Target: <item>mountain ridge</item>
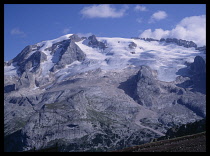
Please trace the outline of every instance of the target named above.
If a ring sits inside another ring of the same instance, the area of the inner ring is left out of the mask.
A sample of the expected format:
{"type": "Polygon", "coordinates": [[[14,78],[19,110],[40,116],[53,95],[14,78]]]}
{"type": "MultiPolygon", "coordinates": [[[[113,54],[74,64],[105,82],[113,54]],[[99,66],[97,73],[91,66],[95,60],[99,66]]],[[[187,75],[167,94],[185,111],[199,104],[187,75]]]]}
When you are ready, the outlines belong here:
{"type": "Polygon", "coordinates": [[[87,38],[81,38],[74,34],[68,34],[55,39],[41,42],[27,47],[13,59],[6,63],[4,67],[4,117],[5,151],[25,151],[36,148],[40,149],[52,146],[56,144],[62,147],[59,151],[103,151],[120,149],[134,145],[148,142],[152,138],[156,138],[165,134],[167,130],[173,126],[187,123],[202,119],[206,116],[206,108],[205,77],[206,73],[205,64],[205,56],[206,54],[192,47],[187,48],[173,44],[164,44],[157,42],[148,42],[143,40],[116,38],[97,37],[93,35],[87,38]]]}

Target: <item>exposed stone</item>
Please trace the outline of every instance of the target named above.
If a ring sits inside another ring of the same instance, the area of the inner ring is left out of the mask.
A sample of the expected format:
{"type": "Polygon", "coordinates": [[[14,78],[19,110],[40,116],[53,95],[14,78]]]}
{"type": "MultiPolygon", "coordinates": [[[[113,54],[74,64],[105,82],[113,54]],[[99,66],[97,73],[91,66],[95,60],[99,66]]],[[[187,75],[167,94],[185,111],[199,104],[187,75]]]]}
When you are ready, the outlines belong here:
{"type": "Polygon", "coordinates": [[[206,72],[206,67],[205,60],[200,56],[196,56],[193,63],[191,64],[190,69],[197,74],[203,73],[206,72]]]}
{"type": "Polygon", "coordinates": [[[93,36],[89,36],[88,39],[89,40],[90,40],[88,43],[88,45],[94,48],[97,48],[104,49],[108,47],[105,45],[105,43],[98,41],[95,35],[91,35],[93,36]]]}
{"type": "Polygon", "coordinates": [[[132,42],[128,45],[130,49],[135,49],[137,46],[138,45],[133,42],[132,42]]]}

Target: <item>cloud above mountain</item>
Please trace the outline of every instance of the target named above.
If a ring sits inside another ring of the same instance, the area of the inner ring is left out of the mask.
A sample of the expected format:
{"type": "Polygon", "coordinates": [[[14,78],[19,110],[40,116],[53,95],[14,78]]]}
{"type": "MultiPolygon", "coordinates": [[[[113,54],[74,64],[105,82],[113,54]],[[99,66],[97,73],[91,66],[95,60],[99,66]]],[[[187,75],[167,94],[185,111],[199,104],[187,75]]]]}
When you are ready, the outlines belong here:
{"type": "Polygon", "coordinates": [[[10,32],[11,35],[14,35],[22,37],[26,37],[26,33],[21,30],[18,28],[13,28],[10,32]]]}
{"type": "Polygon", "coordinates": [[[151,17],[149,21],[149,23],[155,23],[156,22],[164,19],[167,18],[168,15],[167,14],[165,11],[160,11],[160,10],[156,12],[151,16],[151,17]]]}
{"type": "Polygon", "coordinates": [[[160,39],[161,38],[174,38],[183,39],[195,42],[198,46],[202,46],[206,44],[206,15],[202,15],[200,16],[196,16],[186,17],[179,22],[173,29],[169,30],[164,30],[160,28],[153,31],[150,29],[148,29],[142,32],[139,36],[139,37],[150,38],[160,39]]]}
{"type": "Polygon", "coordinates": [[[124,16],[128,7],[129,6],[125,5],[120,9],[118,10],[109,4],[101,4],[99,5],[94,5],[85,7],[79,12],[84,16],[82,17],[91,18],[119,18],[124,16]]]}

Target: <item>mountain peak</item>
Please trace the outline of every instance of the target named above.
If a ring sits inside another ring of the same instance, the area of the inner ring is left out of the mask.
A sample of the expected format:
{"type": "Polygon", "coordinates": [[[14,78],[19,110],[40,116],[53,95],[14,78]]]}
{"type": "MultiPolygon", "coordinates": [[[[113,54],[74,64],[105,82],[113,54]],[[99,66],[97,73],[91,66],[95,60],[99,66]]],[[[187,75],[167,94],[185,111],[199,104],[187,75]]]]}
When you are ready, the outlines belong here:
{"type": "Polygon", "coordinates": [[[22,151],[29,150],[34,148],[39,149],[58,145],[60,151],[78,151],[99,150],[104,151],[118,149],[147,142],[154,138],[164,135],[167,130],[173,126],[197,120],[206,116],[205,82],[205,62],[202,57],[206,55],[193,47],[186,47],[171,43],[166,44],[159,41],[123,38],[117,38],[97,37],[93,35],[87,38],[79,37],[74,34],[68,34],[52,40],[43,41],[36,44],[27,46],[12,60],[8,62],[4,62],[4,117],[5,151],[22,151]]]}

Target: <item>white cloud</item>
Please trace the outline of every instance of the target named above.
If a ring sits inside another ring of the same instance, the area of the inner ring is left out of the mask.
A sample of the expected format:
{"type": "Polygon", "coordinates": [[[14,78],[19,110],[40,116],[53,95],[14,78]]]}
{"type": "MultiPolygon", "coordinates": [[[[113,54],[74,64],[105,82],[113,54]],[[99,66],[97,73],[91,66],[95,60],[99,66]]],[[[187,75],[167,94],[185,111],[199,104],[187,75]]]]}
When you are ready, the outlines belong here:
{"type": "Polygon", "coordinates": [[[178,24],[175,28],[171,30],[170,35],[171,36],[178,38],[195,41],[198,45],[202,45],[201,46],[206,44],[206,15],[203,15],[199,16],[195,16],[187,17],[182,20],[178,24]]]}
{"type": "Polygon", "coordinates": [[[206,15],[203,15],[199,16],[195,16],[187,17],[183,19],[171,30],[156,29],[153,31],[150,29],[148,29],[143,32],[139,35],[139,37],[150,38],[160,39],[161,38],[173,38],[182,39],[195,42],[198,46],[201,46],[206,45],[206,15]]]}
{"type": "Polygon", "coordinates": [[[164,11],[158,11],[154,13],[151,17],[149,21],[149,23],[153,23],[157,21],[163,20],[164,19],[168,16],[166,12],[164,11]]]}
{"type": "Polygon", "coordinates": [[[11,35],[17,35],[22,37],[26,37],[26,33],[22,31],[18,28],[13,28],[10,32],[11,35]]]}
{"type": "Polygon", "coordinates": [[[170,31],[166,30],[165,32],[163,29],[154,29],[156,30],[152,32],[152,30],[150,29],[145,30],[143,33],[141,33],[140,37],[143,38],[152,38],[157,39],[164,38],[168,36],[170,31]]]}
{"type": "Polygon", "coordinates": [[[145,6],[137,5],[136,6],[134,9],[134,11],[148,11],[146,7],[145,6]]]}
{"type": "Polygon", "coordinates": [[[62,33],[64,34],[68,34],[70,32],[70,28],[66,28],[64,29],[63,29],[62,33]]]}
{"type": "Polygon", "coordinates": [[[127,9],[128,9],[128,5],[124,5],[124,7],[122,9],[118,10],[117,11],[114,7],[110,7],[112,6],[108,4],[102,4],[98,5],[93,5],[88,7],[84,7],[80,12],[83,16],[83,17],[92,18],[118,18],[124,16],[127,9]]]}
{"type": "Polygon", "coordinates": [[[135,20],[139,23],[142,23],[143,21],[143,19],[142,18],[138,18],[135,20]]]}

